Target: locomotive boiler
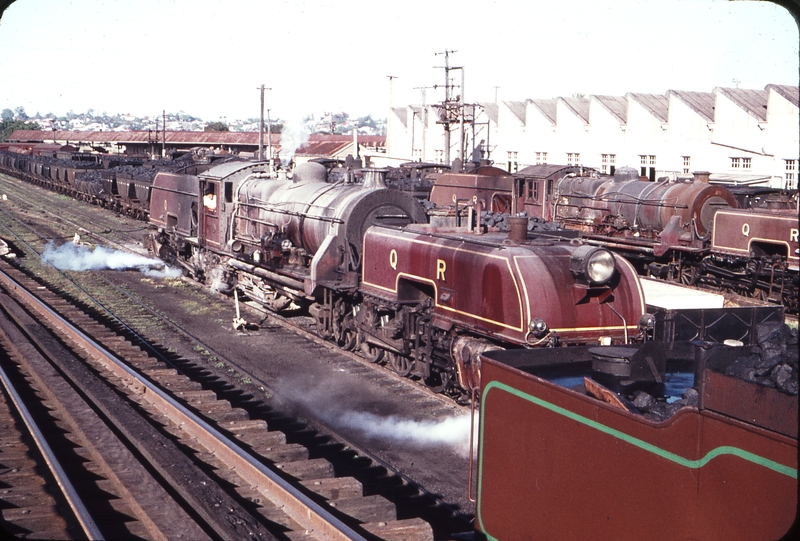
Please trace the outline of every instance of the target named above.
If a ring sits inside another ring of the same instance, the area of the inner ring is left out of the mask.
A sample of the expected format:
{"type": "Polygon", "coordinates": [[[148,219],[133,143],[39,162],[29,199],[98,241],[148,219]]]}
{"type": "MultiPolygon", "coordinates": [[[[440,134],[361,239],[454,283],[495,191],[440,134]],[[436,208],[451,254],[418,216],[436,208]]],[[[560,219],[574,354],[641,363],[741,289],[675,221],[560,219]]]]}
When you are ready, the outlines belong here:
{"type": "Polygon", "coordinates": [[[269,177],[264,164],[230,163],[211,168],[197,176],[158,173],[153,185],[150,222],[159,227],[158,234],[150,236],[149,246],[165,260],[179,262],[192,275],[204,281],[221,282],[223,290],[232,288],[242,274],[241,287],[257,299],[271,306],[283,308],[293,301],[305,307],[320,294],[320,289],[345,290],[357,287],[361,255],[361,243],[365,230],[372,224],[401,225],[425,220],[424,210],[412,196],[385,188],[381,171],[373,171],[370,179],[362,183],[326,182],[324,166],[310,162],[297,167],[293,176],[269,177]]]}
{"type": "Polygon", "coordinates": [[[697,174],[693,182],[640,182],[636,169],[624,167],[617,169],[613,177],[590,177],[567,175],[556,186],[553,196],[553,219],[586,233],[627,238],[634,238],[658,240],[654,245],[654,253],[658,257],[670,249],[691,248],[702,248],[712,229],[714,215],[718,210],[739,207],[732,193],[723,186],[708,184],[708,173],[697,174]]]}

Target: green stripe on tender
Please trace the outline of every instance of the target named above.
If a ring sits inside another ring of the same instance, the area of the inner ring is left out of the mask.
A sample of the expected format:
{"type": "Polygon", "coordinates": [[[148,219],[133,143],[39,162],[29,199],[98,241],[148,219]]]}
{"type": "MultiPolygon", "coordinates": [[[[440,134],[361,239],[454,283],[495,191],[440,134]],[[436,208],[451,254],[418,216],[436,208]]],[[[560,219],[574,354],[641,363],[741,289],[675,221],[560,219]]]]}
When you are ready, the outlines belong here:
{"type": "Polygon", "coordinates": [[[483,416],[483,410],[488,392],[494,388],[500,389],[559,414],[581,423],[681,465],[690,468],[701,468],[717,457],[723,455],[733,455],[796,479],[797,475],[797,468],[789,467],[766,458],[733,446],[720,446],[710,451],[703,457],[697,460],[688,459],[590,419],[499,382],[493,381],[486,386],[482,398],[481,412],[483,416]]]}
{"type": "MultiPolygon", "coordinates": [[[[701,468],[717,457],[723,455],[733,455],[762,466],[784,475],[797,479],[797,468],[789,467],[766,458],[733,446],[721,446],[714,449],[698,460],[690,460],[625,433],[602,424],[546,401],[499,382],[493,381],[485,386],[481,401],[481,418],[479,439],[481,460],[478,465],[478,470],[477,518],[482,530],[486,532],[483,522],[481,510],[483,453],[485,406],[488,392],[493,389],[502,390],[551,411],[581,423],[671,461],[689,468],[701,468]]],[[[487,533],[487,538],[491,541],[497,540],[487,533]]]]}

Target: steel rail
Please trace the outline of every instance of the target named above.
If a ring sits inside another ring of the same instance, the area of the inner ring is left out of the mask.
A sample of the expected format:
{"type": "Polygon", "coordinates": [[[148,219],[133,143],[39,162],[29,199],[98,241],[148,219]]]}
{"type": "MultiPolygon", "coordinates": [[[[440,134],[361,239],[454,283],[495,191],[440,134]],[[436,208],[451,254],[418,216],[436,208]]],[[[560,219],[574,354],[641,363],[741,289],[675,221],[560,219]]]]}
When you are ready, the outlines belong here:
{"type": "Polygon", "coordinates": [[[66,474],[64,470],[29,411],[22,400],[4,369],[0,365],[0,379],[7,393],[24,423],[35,444],[46,463],[49,470],[52,474],[64,497],[87,538],[94,540],[105,540],[91,515],[66,474]]]}
{"type": "Polygon", "coordinates": [[[236,470],[237,474],[250,484],[267,499],[282,507],[284,512],[314,536],[322,539],[366,541],[364,537],[277,474],[259,462],[230,439],[150,382],[142,378],[132,369],[121,362],[111,353],[26,290],[4,272],[0,271],[0,282],[7,288],[25,298],[45,319],[64,328],[73,341],[88,351],[113,374],[141,390],[141,395],[154,407],[177,424],[185,432],[195,438],[212,453],[236,470]]]}

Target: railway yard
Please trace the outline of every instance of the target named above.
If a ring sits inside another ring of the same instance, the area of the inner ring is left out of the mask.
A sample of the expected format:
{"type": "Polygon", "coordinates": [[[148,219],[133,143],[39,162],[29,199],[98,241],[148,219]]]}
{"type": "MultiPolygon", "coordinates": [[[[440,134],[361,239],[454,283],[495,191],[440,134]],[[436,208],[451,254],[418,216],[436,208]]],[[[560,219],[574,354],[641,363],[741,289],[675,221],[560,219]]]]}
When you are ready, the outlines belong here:
{"type": "MultiPolygon", "coordinates": [[[[391,314],[380,294],[391,289],[366,265],[358,303],[340,305],[343,295],[302,309],[277,294],[265,304],[282,302],[279,313],[264,310],[258,279],[253,277],[240,297],[203,286],[186,275],[193,272],[210,283],[212,258],[202,259],[164,232],[181,230],[183,219],[162,213],[159,234],[144,220],[29,184],[0,172],[0,234],[10,253],[0,258],[0,424],[0,528],[22,539],[347,539],[428,540],[519,538],[513,513],[529,512],[513,492],[524,482],[554,486],[548,476],[532,479],[520,464],[536,445],[564,459],[537,455],[537,467],[567,473],[578,460],[589,466],[578,480],[568,474],[553,483],[574,490],[587,481],[592,490],[608,490],[609,506],[632,494],[645,499],[646,489],[602,486],[594,463],[576,449],[606,448],[591,439],[572,448],[569,438],[586,437],[573,425],[607,423],[606,433],[630,432],[640,448],[664,447],[663,456],[687,455],[704,447],[673,447],[637,426],[620,425],[621,411],[647,428],[702,425],[687,417],[712,404],[704,421],[721,435],[719,449],[743,446],[731,454],[763,466],[743,480],[763,500],[753,513],[765,520],[752,529],[777,539],[794,522],[797,499],[797,320],[775,304],[796,280],[763,281],[778,274],[780,256],[765,254],[776,266],[759,269],[763,292],[746,296],[724,293],[724,308],[743,308],[725,330],[725,348],[749,346],[753,365],[719,368],[768,386],[770,392],[730,390],[717,403],[707,380],[721,385],[707,369],[723,346],[715,311],[703,312],[697,335],[682,337],[680,309],[649,320],[634,267],[604,247],[568,242],[575,299],[574,329],[557,329],[556,316],[524,323],[520,339],[505,331],[506,352],[489,344],[483,323],[455,328],[470,331],[443,346],[456,357],[454,368],[441,365],[445,324],[424,316],[426,285],[401,291],[419,304],[391,314]],[[536,420],[567,439],[526,438],[537,430],[518,418],[478,429],[478,417],[509,419],[508,410],[540,415],[530,404],[554,403],[553,412],[573,408],[521,376],[557,366],[550,352],[567,351],[557,362],[583,366],[596,343],[605,347],[601,364],[616,380],[597,386],[582,376],[568,385],[581,393],[570,423],[560,426],[545,414],[536,420]],[[651,407],[675,357],[685,364],[691,357],[697,386],[651,407]],[[666,342],[693,341],[690,349],[668,347],[674,356],[611,347],[648,334],[666,342]],[[616,281],[590,275],[592,256],[596,267],[610,260],[616,281]],[[743,396],[759,401],[764,416],[734,407],[743,396]],[[568,331],[590,329],[582,349],[568,331]],[[498,402],[499,388],[527,403],[498,402]],[[145,245],[185,271],[159,263],[145,245]],[[416,333],[400,337],[400,316],[416,333]],[[602,328],[586,327],[587,316],[601,318],[602,328]],[[765,486],[782,495],[775,504],[765,486]],[[620,357],[629,371],[616,372],[620,357]],[[499,497],[493,487],[510,487],[499,497]]],[[[559,516],[540,530],[551,538],[580,538],[594,531],[621,539],[640,538],[647,530],[631,529],[617,537],[618,516],[599,527],[561,527],[556,522],[607,513],[593,491],[585,500],[560,493],[536,503],[544,516],[559,516]],[[580,500],[587,513],[562,514],[557,504],[580,500]]],[[[665,506],[687,518],[688,529],[665,527],[671,539],[699,531],[703,539],[725,539],[732,531],[705,520],[705,493],[720,494],[679,470],[674,490],[657,475],[646,477],[676,500],[697,492],[698,507],[665,506]]],[[[403,246],[423,244],[421,228],[380,245],[380,234],[361,225],[362,248],[353,259],[386,258],[401,280],[403,246]]],[[[278,251],[260,230],[254,248],[229,245],[245,271],[278,251]]],[[[273,279],[299,305],[303,284],[265,266],[254,276],[273,279]]],[[[169,195],[185,192],[165,185],[163,178],[185,182],[188,175],[166,174],[153,185],[164,192],[163,208],[188,209],[169,195]]],[[[650,260],[640,263],[670,273],[677,269],[701,284],[698,270],[650,260]]],[[[207,176],[195,190],[219,181],[218,200],[233,200],[221,177],[207,176]]],[[[218,228],[207,209],[199,224],[200,236],[218,228]]],[[[197,237],[197,216],[186,214],[187,241],[197,237]]],[[[494,254],[491,241],[482,236],[469,250],[494,254]]],[[[239,218],[255,229],[270,220],[252,213],[239,218]]],[[[638,521],[653,521],[649,505],[638,505],[638,521]]],[[[432,298],[444,305],[461,292],[448,290],[432,298]]],[[[329,269],[321,264],[310,271],[324,284],[329,269]]],[[[468,241],[443,235],[442,249],[468,241]]],[[[703,438],[684,428],[675,441],[703,438]]],[[[436,259],[436,280],[452,269],[436,259]]],[[[544,240],[531,249],[561,251],[544,240]]],[[[615,467],[609,484],[629,474],[615,467]]],[[[352,204],[331,196],[331,209],[352,204]]],[[[536,529],[540,515],[519,522],[536,529]]],[[[405,208],[406,200],[394,195],[393,208],[405,208]]],[[[752,505],[735,497],[729,509],[752,505]]],[[[645,470],[653,463],[634,457],[645,470]]]]}
{"type": "MultiPolygon", "coordinates": [[[[276,464],[283,476],[303,484],[298,490],[313,501],[330,502],[335,517],[352,514],[344,523],[365,528],[356,532],[369,538],[369,528],[380,538],[428,539],[470,529],[471,503],[466,499],[467,469],[463,422],[451,445],[445,434],[441,441],[426,442],[421,436],[391,434],[392,426],[403,421],[423,432],[448,419],[467,419],[470,410],[313,337],[308,317],[292,324],[241,305],[241,315],[252,323],[243,333],[233,329],[234,304],[227,298],[182,279],[150,278],[137,271],[59,272],[38,260],[31,251],[44,252],[47,239],[71,238],[78,232],[86,242],[136,250],[142,223],[41,190],[32,198],[28,186],[12,185],[3,177],[2,224],[14,247],[23,251],[14,261],[43,282],[32,289],[55,288],[86,309],[88,316],[67,312],[64,317],[82,328],[95,318],[113,322],[110,331],[88,326],[83,332],[96,338],[105,335],[112,351],[149,375],[151,379],[243,447],[256,449],[264,463],[276,464]]],[[[137,443],[130,434],[121,435],[130,458],[118,464],[124,471],[155,443],[171,447],[162,456],[170,465],[141,467],[186,477],[187,484],[177,496],[148,490],[143,502],[119,493],[112,466],[90,466],[91,476],[101,478],[100,487],[81,494],[90,509],[103,509],[105,538],[120,539],[131,524],[129,538],[177,539],[177,515],[164,524],[142,524],[143,515],[156,521],[152,506],[166,509],[165,497],[174,497],[185,510],[228,509],[220,516],[187,517],[201,524],[194,529],[213,539],[289,537],[298,538],[296,531],[321,530],[319,525],[303,524],[255,506],[266,499],[227,472],[219,457],[226,452],[208,450],[197,435],[179,435],[171,426],[185,423],[136,400],[144,383],[124,382],[112,394],[133,395],[126,408],[151,410],[151,420],[137,420],[135,425],[156,423],[137,443]],[[205,470],[212,470],[216,488],[203,489],[205,502],[195,500],[190,487],[213,485],[205,470]],[[191,471],[176,470],[181,455],[187,469],[202,456],[210,462],[191,471]],[[233,530],[216,530],[222,520],[233,530]],[[98,492],[107,502],[97,503],[98,492]]],[[[41,538],[56,522],[27,511],[23,504],[17,513],[4,513],[5,526],[10,532],[41,538]]],[[[67,441],[88,438],[80,433],[99,423],[91,420],[66,428],[60,422],[49,430],[68,431],[67,441]]],[[[70,460],[78,468],[89,452],[79,449],[70,460]]],[[[24,480],[20,485],[40,487],[53,481],[24,480]]],[[[111,426],[129,426],[131,421],[126,417],[110,420],[111,426]]],[[[181,480],[160,478],[163,485],[178,487],[181,480]]],[[[74,383],[80,390],[88,389],[87,383],[74,383]]],[[[16,360],[28,356],[8,354],[16,360]]],[[[15,466],[1,460],[7,469],[15,466]]],[[[76,408],[96,410],[98,406],[76,408]]]]}

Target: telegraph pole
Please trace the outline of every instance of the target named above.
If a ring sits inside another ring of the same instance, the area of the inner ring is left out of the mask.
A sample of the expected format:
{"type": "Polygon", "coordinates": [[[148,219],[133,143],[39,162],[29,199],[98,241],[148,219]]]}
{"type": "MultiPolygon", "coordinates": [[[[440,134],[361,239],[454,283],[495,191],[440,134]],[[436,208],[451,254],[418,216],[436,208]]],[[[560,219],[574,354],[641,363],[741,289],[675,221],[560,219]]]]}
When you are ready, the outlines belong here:
{"type": "Polygon", "coordinates": [[[271,178],[272,172],[272,159],[273,161],[271,138],[271,128],[270,113],[270,109],[267,109],[267,121],[268,153],[268,173],[271,178]]]}
{"type": "MultiPolygon", "coordinates": [[[[445,132],[444,162],[450,165],[450,147],[451,143],[450,136],[450,128],[451,124],[458,121],[460,114],[459,107],[459,103],[463,104],[463,88],[458,100],[453,99],[452,92],[454,85],[451,84],[450,71],[456,69],[462,70],[462,80],[463,78],[463,67],[450,67],[449,60],[449,55],[458,51],[454,50],[446,50],[440,53],[435,53],[436,56],[441,55],[445,56],[445,93],[445,97],[442,114],[440,116],[441,119],[439,123],[443,124],[445,132]]],[[[460,153],[463,162],[463,149],[460,153]]]]}
{"type": "Polygon", "coordinates": [[[392,122],[393,90],[393,79],[398,78],[397,76],[388,75],[387,77],[389,80],[389,108],[387,120],[386,148],[387,155],[391,155],[390,148],[390,139],[392,122]]]}
{"type": "Polygon", "coordinates": [[[165,139],[166,125],[165,110],[162,110],[162,122],[163,126],[162,133],[162,158],[166,157],[165,146],[165,139]]]}
{"type": "Polygon", "coordinates": [[[264,90],[273,90],[270,88],[265,88],[263,83],[260,87],[260,119],[259,138],[258,157],[258,161],[264,161],[264,90]]]}
{"type": "MultiPolygon", "coordinates": [[[[426,90],[430,88],[437,88],[434,86],[430,87],[415,87],[415,89],[420,89],[422,96],[422,116],[421,120],[422,124],[422,146],[421,161],[426,163],[426,145],[427,123],[427,111],[426,94],[426,90]]],[[[412,155],[413,153],[413,140],[412,142],[412,155]]]]}

